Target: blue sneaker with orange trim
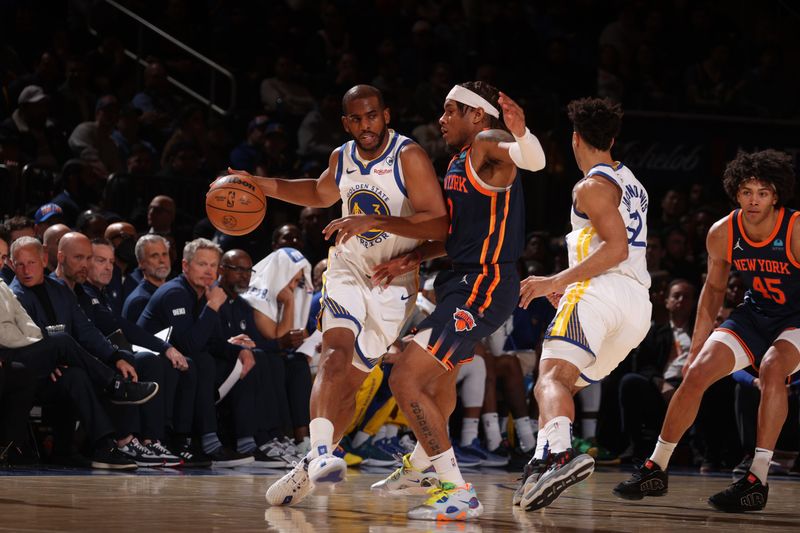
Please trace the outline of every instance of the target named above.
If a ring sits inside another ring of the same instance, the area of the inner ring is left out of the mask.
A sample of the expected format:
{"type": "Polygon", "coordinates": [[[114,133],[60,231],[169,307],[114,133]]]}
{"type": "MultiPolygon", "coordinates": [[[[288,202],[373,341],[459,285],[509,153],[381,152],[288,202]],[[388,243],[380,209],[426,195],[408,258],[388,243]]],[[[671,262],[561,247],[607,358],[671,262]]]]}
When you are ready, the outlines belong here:
{"type": "Polygon", "coordinates": [[[408,511],[407,515],[408,519],[438,521],[464,521],[478,518],[483,512],[483,507],[478,499],[473,485],[469,483],[457,487],[454,483],[443,482],[440,487],[429,490],[430,497],[425,503],[408,511]]]}

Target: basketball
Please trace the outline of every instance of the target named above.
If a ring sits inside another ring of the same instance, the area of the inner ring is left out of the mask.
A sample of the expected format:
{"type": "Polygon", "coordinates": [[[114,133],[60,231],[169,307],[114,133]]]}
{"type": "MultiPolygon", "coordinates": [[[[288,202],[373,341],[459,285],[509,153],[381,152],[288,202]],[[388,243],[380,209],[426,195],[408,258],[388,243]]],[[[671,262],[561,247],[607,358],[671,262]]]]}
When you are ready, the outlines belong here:
{"type": "Polygon", "coordinates": [[[229,175],[217,179],[206,195],[206,213],[213,226],[223,233],[234,236],[244,235],[254,230],[264,219],[266,212],[266,199],[254,180],[245,176],[237,175],[229,175]]]}

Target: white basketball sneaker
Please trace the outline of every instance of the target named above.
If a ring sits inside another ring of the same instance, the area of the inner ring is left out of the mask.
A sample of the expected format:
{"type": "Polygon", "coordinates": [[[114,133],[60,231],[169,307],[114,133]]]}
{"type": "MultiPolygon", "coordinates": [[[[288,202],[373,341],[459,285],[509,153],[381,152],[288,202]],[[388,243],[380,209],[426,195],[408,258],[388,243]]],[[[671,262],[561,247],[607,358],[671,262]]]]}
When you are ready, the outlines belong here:
{"type": "Polygon", "coordinates": [[[326,484],[329,488],[338,483],[345,480],[346,477],[347,465],[344,459],[335,456],[330,453],[324,453],[310,460],[308,467],[308,475],[314,486],[322,486],[324,489],[326,484]]]}
{"type": "Polygon", "coordinates": [[[372,485],[370,490],[383,495],[388,495],[393,494],[402,495],[425,494],[429,489],[438,487],[439,483],[437,474],[432,466],[422,471],[415,469],[410,462],[410,454],[405,454],[402,459],[402,465],[386,478],[372,485]]]}
{"type": "Polygon", "coordinates": [[[483,507],[477,497],[474,487],[469,482],[459,487],[452,483],[443,482],[440,487],[429,490],[430,496],[425,503],[408,511],[407,515],[408,519],[439,521],[464,521],[478,518],[483,512],[483,507]]]}
{"type": "Polygon", "coordinates": [[[266,500],[270,505],[279,506],[285,505],[289,506],[298,504],[309,495],[313,488],[313,485],[309,477],[309,463],[308,458],[304,458],[296,463],[290,471],[269,487],[266,493],[266,500]]]}

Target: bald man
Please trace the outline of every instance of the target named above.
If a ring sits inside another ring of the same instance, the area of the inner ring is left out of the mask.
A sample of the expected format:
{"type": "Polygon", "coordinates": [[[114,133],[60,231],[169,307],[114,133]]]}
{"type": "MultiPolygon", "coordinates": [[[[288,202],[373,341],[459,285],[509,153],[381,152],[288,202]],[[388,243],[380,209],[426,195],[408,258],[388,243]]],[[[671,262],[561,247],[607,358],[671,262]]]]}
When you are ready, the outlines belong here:
{"type": "Polygon", "coordinates": [[[148,207],[147,220],[149,228],[148,233],[158,233],[160,234],[171,233],[176,214],[176,206],[174,201],[171,197],[164,195],[158,195],[152,199],[148,207]]]}
{"type": "Polygon", "coordinates": [[[51,226],[44,231],[43,238],[43,242],[47,255],[47,268],[49,272],[55,271],[58,262],[57,259],[58,245],[60,240],[66,233],[70,232],[70,228],[64,224],[59,223],[51,226]]]}
{"type": "Polygon", "coordinates": [[[111,281],[108,287],[111,305],[115,312],[121,313],[125,298],[138,284],[141,280],[141,276],[135,276],[134,271],[136,263],[134,248],[137,238],[137,233],[135,227],[127,221],[111,223],[106,229],[104,236],[112,245],[115,255],[115,262],[111,281]],[[133,275],[134,279],[129,279],[133,275]]]}

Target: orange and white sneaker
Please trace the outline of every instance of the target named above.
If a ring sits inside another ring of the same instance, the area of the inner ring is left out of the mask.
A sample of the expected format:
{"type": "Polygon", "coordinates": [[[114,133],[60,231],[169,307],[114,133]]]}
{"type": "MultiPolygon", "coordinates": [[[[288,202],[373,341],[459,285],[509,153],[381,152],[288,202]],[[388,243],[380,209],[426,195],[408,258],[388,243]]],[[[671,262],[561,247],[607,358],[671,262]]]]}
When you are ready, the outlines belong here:
{"type": "Polygon", "coordinates": [[[443,482],[440,487],[429,490],[430,497],[425,503],[410,510],[407,514],[409,519],[439,521],[464,521],[478,518],[483,512],[483,507],[478,499],[473,485],[469,483],[457,487],[454,483],[443,482]]]}

